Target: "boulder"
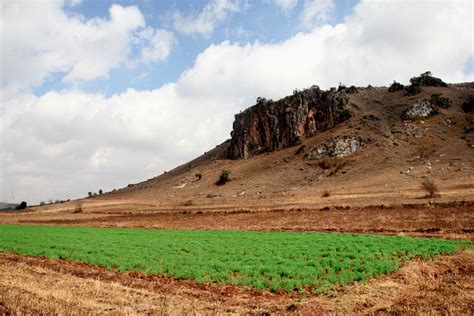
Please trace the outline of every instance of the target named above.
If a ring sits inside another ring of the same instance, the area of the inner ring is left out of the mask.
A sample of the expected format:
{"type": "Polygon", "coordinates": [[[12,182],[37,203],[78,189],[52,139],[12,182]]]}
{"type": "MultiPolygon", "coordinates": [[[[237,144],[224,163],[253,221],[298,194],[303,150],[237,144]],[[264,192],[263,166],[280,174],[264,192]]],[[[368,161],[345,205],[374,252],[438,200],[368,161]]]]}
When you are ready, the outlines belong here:
{"type": "Polygon", "coordinates": [[[423,101],[418,101],[405,111],[404,116],[405,118],[412,119],[417,119],[426,118],[435,114],[436,114],[436,109],[430,101],[425,100],[423,101]]]}
{"type": "Polygon", "coordinates": [[[360,136],[340,136],[331,138],[325,143],[320,144],[310,151],[309,152],[306,157],[308,159],[335,158],[341,158],[349,156],[360,150],[365,146],[365,143],[360,136]]]}

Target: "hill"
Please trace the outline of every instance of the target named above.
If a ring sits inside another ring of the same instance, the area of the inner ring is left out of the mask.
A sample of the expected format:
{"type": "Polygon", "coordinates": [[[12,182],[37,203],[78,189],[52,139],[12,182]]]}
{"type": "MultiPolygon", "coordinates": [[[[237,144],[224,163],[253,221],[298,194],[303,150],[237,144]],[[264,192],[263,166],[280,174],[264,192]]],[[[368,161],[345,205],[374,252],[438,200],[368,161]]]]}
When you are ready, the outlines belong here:
{"type": "Polygon", "coordinates": [[[420,234],[430,235],[447,233],[472,239],[474,229],[472,211],[474,196],[474,114],[472,106],[474,83],[448,84],[426,73],[412,79],[412,85],[405,87],[395,83],[390,87],[341,87],[323,91],[314,86],[277,101],[259,99],[257,104],[236,116],[232,138],[193,160],[159,176],[95,197],[64,203],[31,208],[27,219],[21,215],[0,219],[4,222],[46,223],[79,225],[172,228],[338,231],[420,234]],[[231,180],[224,185],[216,184],[223,170],[229,170],[231,180]],[[430,198],[422,187],[423,182],[434,185],[438,190],[430,198]],[[375,209],[378,216],[370,217],[375,209]]]}

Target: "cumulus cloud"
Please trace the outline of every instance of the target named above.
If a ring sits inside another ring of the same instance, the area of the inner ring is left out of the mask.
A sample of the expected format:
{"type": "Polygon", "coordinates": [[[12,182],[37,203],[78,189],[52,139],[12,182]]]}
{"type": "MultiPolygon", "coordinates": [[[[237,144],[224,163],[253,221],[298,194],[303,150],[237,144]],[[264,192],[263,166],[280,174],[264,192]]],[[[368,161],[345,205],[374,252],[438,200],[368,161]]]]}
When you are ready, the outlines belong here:
{"type": "MultiPolygon", "coordinates": [[[[0,24],[2,31],[0,38],[3,93],[11,95],[22,89],[40,85],[55,73],[62,73],[64,82],[73,82],[83,80],[90,80],[106,76],[110,70],[124,65],[129,61],[135,38],[140,37],[140,46],[144,48],[141,54],[144,62],[155,62],[164,59],[169,55],[174,38],[170,32],[145,28],[146,24],[143,15],[136,6],[123,7],[115,4],[109,8],[109,18],[99,18],[85,19],[84,16],[68,14],[63,10],[64,2],[59,0],[49,1],[19,1],[6,1],[1,3],[2,18],[0,24]]],[[[65,4],[78,5],[79,1],[69,1],[65,4]]]]}
{"type": "Polygon", "coordinates": [[[2,197],[8,196],[13,187],[18,198],[38,200],[84,196],[87,191],[102,189],[106,190],[157,175],[205,151],[229,137],[234,114],[254,103],[257,96],[276,99],[288,94],[295,88],[304,88],[316,84],[324,88],[335,86],[340,82],[358,85],[388,85],[394,80],[405,82],[412,76],[428,70],[448,82],[472,81],[474,76],[464,74],[463,67],[472,54],[472,34],[465,32],[473,27],[470,1],[431,2],[379,1],[361,1],[341,24],[319,26],[281,42],[269,44],[259,42],[240,44],[227,41],[210,46],[197,57],[193,66],[182,74],[177,81],[149,91],[130,90],[108,97],[76,91],[50,92],[38,97],[27,93],[19,94],[0,105],[2,148],[0,159],[2,167],[1,183],[9,183],[2,190],[2,197]]]}
{"type": "Polygon", "coordinates": [[[330,14],[334,8],[334,0],[305,0],[303,9],[300,16],[300,22],[304,27],[309,28],[322,23],[327,22],[330,18],[330,14]]]}
{"type": "Polygon", "coordinates": [[[198,33],[202,35],[209,36],[213,31],[217,24],[223,21],[233,13],[241,10],[241,6],[237,0],[210,0],[210,1],[197,16],[183,16],[181,12],[176,11],[173,16],[173,24],[175,29],[181,33],[188,34],[198,33]]]}

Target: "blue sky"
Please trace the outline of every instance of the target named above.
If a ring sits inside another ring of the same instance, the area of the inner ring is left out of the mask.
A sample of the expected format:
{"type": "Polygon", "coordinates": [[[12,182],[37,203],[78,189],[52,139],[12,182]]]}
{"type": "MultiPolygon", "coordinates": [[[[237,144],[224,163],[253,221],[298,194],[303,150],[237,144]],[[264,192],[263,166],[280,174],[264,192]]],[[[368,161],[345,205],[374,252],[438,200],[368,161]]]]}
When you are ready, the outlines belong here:
{"type": "MultiPolygon", "coordinates": [[[[219,43],[226,40],[239,43],[260,41],[266,43],[277,43],[308,29],[299,23],[300,15],[304,7],[304,1],[296,2],[292,8],[281,7],[270,1],[248,1],[239,3],[242,11],[231,13],[224,21],[219,22],[210,34],[183,34],[179,32],[175,33],[175,41],[172,53],[163,61],[150,65],[133,68],[120,68],[111,70],[108,77],[81,83],[81,87],[84,91],[93,92],[101,92],[108,96],[133,88],[139,90],[146,90],[158,87],[168,82],[176,81],[184,70],[192,66],[197,55],[213,43],[219,43]]],[[[154,1],[145,0],[137,1],[91,1],[85,0],[73,6],[65,6],[64,11],[71,16],[80,15],[87,19],[99,18],[107,19],[109,15],[109,9],[112,4],[118,4],[122,6],[135,6],[142,10],[147,26],[159,29],[173,29],[173,13],[179,11],[185,16],[197,16],[208,3],[208,0],[194,1],[172,1],[168,0],[154,1]]],[[[333,8],[325,22],[336,24],[342,22],[358,1],[353,0],[334,1],[333,8]]],[[[35,93],[39,95],[51,89],[60,90],[71,86],[62,82],[63,73],[53,75],[45,84],[35,87],[35,93]]]]}
{"type": "Polygon", "coordinates": [[[46,0],[5,0],[0,3],[0,52],[1,56],[0,121],[0,201],[42,201],[83,197],[90,191],[107,191],[150,178],[189,160],[229,138],[234,114],[254,104],[256,97],[279,98],[314,84],[326,89],[337,84],[384,86],[395,80],[406,83],[413,76],[429,70],[447,82],[473,81],[473,25],[473,5],[471,0],[440,1],[436,0],[265,0],[138,1],[46,0]]]}

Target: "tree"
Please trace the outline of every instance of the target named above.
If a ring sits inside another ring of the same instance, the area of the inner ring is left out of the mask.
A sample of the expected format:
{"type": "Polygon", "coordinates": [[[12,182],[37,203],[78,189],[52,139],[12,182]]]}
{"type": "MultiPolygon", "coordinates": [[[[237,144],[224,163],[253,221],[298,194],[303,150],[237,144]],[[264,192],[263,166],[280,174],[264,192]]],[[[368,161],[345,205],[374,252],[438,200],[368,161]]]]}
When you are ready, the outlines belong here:
{"type": "Polygon", "coordinates": [[[22,201],[16,208],[16,210],[20,210],[28,208],[27,207],[27,203],[26,201],[22,201]]]}
{"type": "Polygon", "coordinates": [[[103,193],[102,189],[99,189],[98,193],[100,194],[98,195],[102,195],[103,193]]]}
{"type": "Polygon", "coordinates": [[[93,195],[93,193],[92,192],[88,192],[88,197],[92,197],[93,195]]]}

